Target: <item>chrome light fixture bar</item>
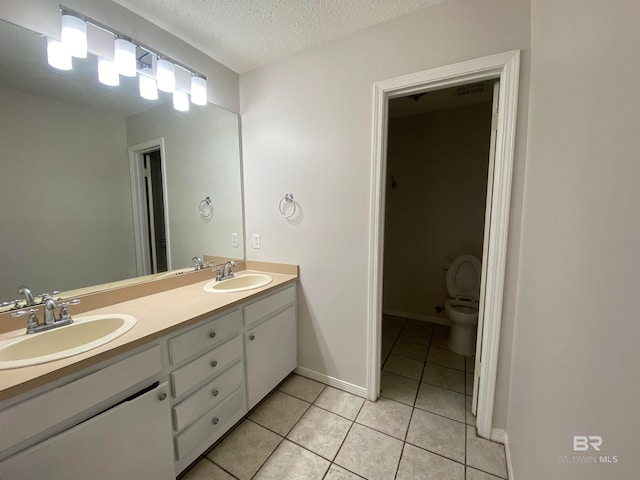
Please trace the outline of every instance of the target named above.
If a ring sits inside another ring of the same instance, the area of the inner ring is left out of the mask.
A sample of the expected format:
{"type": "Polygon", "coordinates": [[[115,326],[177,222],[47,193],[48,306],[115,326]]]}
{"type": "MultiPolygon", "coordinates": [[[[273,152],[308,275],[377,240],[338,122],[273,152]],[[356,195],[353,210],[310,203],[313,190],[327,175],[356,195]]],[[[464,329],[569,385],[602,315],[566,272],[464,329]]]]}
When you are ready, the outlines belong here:
{"type": "Polygon", "coordinates": [[[113,87],[119,85],[119,76],[134,77],[138,75],[139,88],[141,97],[150,100],[158,100],[158,90],[173,94],[173,105],[177,111],[188,111],[190,102],[196,105],[207,105],[207,81],[204,75],[137,41],[105,25],[66,7],[60,5],[61,19],[61,31],[60,40],[53,38],[47,38],[47,56],[49,65],[59,70],[71,70],[73,65],[72,57],[85,58],[92,45],[87,40],[87,26],[90,25],[104,31],[104,35],[109,43],[107,48],[99,48],[98,65],[98,78],[102,84],[113,87]],[[181,79],[179,87],[176,77],[176,67],[180,67],[181,79]],[[189,75],[184,83],[184,74],[189,75]]]}

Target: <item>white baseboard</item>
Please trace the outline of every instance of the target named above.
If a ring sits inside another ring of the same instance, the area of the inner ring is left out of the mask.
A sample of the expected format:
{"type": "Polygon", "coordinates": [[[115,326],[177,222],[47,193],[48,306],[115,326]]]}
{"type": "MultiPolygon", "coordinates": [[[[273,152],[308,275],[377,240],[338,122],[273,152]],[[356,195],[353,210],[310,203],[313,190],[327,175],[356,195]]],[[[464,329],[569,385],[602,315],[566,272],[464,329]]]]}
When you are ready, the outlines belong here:
{"type": "Polygon", "coordinates": [[[383,314],[395,316],[428,322],[443,325],[451,325],[450,319],[434,316],[408,312],[404,312],[395,310],[387,309],[383,309],[383,314]]]}
{"type": "Polygon", "coordinates": [[[297,367],[294,372],[302,376],[324,383],[328,385],[348,392],[358,396],[366,398],[367,394],[366,388],[358,386],[336,378],[309,369],[304,367],[297,367]]]}
{"type": "Polygon", "coordinates": [[[491,435],[491,440],[504,444],[506,461],[507,468],[507,472],[509,480],[514,480],[513,470],[511,461],[510,450],[508,440],[508,436],[505,430],[492,428],[491,435]]]}

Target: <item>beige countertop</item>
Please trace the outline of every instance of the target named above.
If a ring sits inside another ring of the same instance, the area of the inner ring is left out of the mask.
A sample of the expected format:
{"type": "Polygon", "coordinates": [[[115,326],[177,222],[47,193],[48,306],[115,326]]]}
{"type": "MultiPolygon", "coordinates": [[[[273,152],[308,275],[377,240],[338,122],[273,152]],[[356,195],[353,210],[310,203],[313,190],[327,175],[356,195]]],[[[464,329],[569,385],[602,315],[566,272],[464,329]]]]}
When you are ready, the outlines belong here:
{"type": "MultiPolygon", "coordinates": [[[[84,312],[75,316],[79,318],[90,315],[111,314],[128,314],[137,318],[137,324],[128,332],[106,344],[86,352],[63,359],[38,365],[7,370],[0,370],[0,402],[68,375],[72,374],[193,324],[209,316],[222,312],[259,295],[297,280],[297,275],[272,272],[260,269],[260,273],[268,273],[274,280],[268,285],[255,289],[241,292],[218,294],[205,292],[202,287],[211,279],[84,312]]],[[[24,334],[25,328],[18,330],[0,334],[0,341],[24,334]]],[[[250,273],[259,270],[245,270],[236,273],[250,273]]]]}

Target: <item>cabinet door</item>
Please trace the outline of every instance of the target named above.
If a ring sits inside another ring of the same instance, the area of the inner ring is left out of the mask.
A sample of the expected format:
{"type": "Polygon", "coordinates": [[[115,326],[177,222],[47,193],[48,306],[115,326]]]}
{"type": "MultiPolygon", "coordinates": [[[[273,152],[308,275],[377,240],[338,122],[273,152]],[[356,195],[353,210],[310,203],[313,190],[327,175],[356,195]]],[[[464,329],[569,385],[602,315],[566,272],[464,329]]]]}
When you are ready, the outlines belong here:
{"type": "Polygon", "coordinates": [[[122,403],[78,425],[0,463],[0,479],[5,480],[41,479],[54,480],[111,480],[118,479],[159,480],[175,478],[168,383],[164,384],[122,403]]]}
{"type": "Polygon", "coordinates": [[[292,306],[255,328],[248,331],[245,335],[247,363],[248,408],[251,409],[256,404],[297,366],[297,334],[296,309],[292,306]]]}

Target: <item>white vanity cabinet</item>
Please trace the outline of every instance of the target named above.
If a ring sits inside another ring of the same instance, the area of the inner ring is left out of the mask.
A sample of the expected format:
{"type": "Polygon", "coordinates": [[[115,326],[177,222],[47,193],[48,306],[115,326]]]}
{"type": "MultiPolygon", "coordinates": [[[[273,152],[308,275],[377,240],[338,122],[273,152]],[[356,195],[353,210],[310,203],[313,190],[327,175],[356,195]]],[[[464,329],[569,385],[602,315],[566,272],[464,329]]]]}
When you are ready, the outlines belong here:
{"type": "Polygon", "coordinates": [[[245,337],[248,403],[248,409],[252,408],[281,381],[297,367],[297,326],[296,303],[296,287],[294,285],[244,306],[244,315],[246,328],[245,337]]]}
{"type": "Polygon", "coordinates": [[[199,456],[232,426],[246,414],[244,371],[244,354],[242,340],[243,321],[241,308],[236,308],[231,311],[216,315],[169,338],[167,342],[169,360],[171,364],[170,380],[173,399],[172,414],[176,465],[175,474],[179,473],[199,456]]]}
{"type": "Polygon", "coordinates": [[[174,466],[172,456],[169,385],[165,382],[161,384],[157,379],[162,370],[160,346],[156,345],[141,352],[115,362],[66,384],[54,385],[50,390],[11,406],[0,412],[0,429],[2,440],[0,451],[4,459],[0,464],[0,478],[4,480],[39,478],[67,480],[129,478],[156,480],[174,478],[174,466]],[[14,450],[21,450],[6,458],[5,454],[14,450]]]}

